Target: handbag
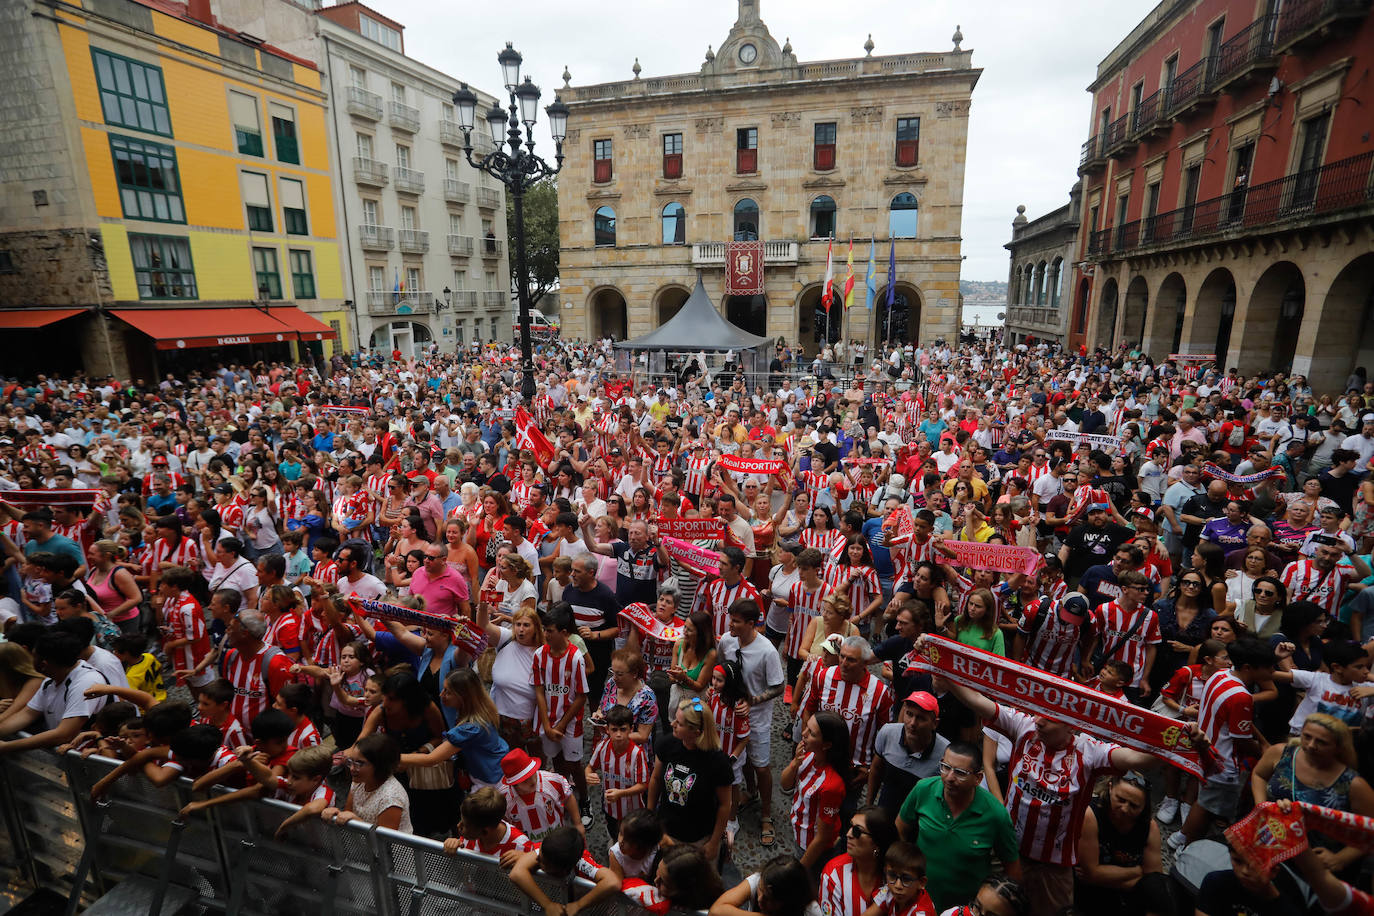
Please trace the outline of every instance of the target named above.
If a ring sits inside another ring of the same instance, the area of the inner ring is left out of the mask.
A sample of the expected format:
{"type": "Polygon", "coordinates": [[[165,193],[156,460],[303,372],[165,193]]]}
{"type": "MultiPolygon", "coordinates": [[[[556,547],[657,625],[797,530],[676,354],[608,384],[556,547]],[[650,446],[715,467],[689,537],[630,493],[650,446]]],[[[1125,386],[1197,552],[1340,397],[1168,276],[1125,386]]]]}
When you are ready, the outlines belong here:
{"type": "MultiPolygon", "coordinates": [[[[420,767],[409,767],[408,772],[408,781],[411,789],[425,791],[451,789],[454,783],[454,774],[453,761],[449,759],[436,764],[420,767]]],[[[434,750],[434,744],[427,743],[419,749],[419,753],[428,753],[434,750]]]]}

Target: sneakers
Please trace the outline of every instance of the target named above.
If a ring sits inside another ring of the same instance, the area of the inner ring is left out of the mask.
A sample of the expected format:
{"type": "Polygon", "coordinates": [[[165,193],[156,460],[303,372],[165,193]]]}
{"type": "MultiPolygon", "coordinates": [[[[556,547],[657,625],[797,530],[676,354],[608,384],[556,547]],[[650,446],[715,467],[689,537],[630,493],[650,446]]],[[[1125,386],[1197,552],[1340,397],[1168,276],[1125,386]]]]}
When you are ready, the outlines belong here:
{"type": "Polygon", "coordinates": [[[1167,840],[1167,844],[1172,852],[1180,852],[1189,842],[1183,832],[1179,830],[1170,835],[1167,840]]]}
{"type": "Polygon", "coordinates": [[[1186,823],[1191,809],[1191,805],[1187,803],[1180,803],[1179,809],[1180,819],[1180,825],[1186,823]]]}
{"type": "Polygon", "coordinates": [[[1160,823],[1165,824],[1169,824],[1173,822],[1179,811],[1180,807],[1180,803],[1178,799],[1171,797],[1166,797],[1159,807],[1156,816],[1160,823]]]}

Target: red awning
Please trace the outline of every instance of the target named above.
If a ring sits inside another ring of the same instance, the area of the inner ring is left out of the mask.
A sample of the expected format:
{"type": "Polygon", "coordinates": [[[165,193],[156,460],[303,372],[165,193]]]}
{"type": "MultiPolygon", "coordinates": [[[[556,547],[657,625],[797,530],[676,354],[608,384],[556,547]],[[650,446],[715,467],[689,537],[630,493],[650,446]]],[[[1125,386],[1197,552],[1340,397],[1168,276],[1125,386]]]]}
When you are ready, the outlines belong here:
{"type": "Polygon", "coordinates": [[[131,309],[113,309],[110,313],[155,340],[156,348],[162,350],[209,347],[256,343],[292,342],[297,338],[294,329],[256,308],[201,308],[131,309]]]}
{"type": "Polygon", "coordinates": [[[338,335],[335,330],[297,307],[272,307],[269,314],[298,333],[300,340],[308,342],[330,339],[337,339],[338,335]]]}
{"type": "Polygon", "coordinates": [[[81,308],[61,309],[44,309],[35,308],[0,312],[0,329],[34,329],[44,327],[79,314],[87,310],[81,308]]]}

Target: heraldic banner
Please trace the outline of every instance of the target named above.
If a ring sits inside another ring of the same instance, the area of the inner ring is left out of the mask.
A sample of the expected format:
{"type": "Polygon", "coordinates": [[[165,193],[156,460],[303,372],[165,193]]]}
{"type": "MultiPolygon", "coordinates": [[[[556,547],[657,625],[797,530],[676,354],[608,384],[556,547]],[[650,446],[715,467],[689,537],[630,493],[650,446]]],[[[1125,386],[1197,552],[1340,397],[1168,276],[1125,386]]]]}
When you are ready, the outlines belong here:
{"type": "Polygon", "coordinates": [[[760,241],[728,241],[726,253],[726,284],[725,294],[737,296],[762,295],[764,291],[763,263],[764,257],[764,243],[760,241]]]}

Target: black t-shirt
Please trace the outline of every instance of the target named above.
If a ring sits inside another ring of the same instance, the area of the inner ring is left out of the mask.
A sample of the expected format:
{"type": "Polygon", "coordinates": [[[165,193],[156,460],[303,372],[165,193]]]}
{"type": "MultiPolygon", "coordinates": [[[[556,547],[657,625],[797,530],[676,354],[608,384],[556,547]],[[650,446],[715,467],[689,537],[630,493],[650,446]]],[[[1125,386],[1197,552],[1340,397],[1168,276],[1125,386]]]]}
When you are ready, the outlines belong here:
{"type": "Polygon", "coordinates": [[[655,754],[663,766],[663,783],[659,788],[657,811],[666,834],[679,841],[694,842],[709,838],[714,828],[718,807],[716,792],[718,788],[732,786],[733,770],[729,759],[722,751],[688,750],[678,738],[668,735],[659,738],[655,745],[655,754]]]}
{"type": "Polygon", "coordinates": [[[1119,546],[1133,538],[1134,532],[1130,529],[1110,522],[1098,528],[1086,523],[1074,527],[1069,533],[1065,542],[1070,549],[1069,562],[1065,568],[1066,577],[1079,578],[1089,567],[1109,562],[1119,546]]]}
{"type": "Polygon", "coordinates": [[[1231,870],[1213,872],[1203,880],[1196,903],[1198,911],[1211,916],[1291,916],[1307,912],[1302,896],[1288,872],[1282,868],[1276,871],[1272,882],[1279,893],[1273,898],[1257,895],[1246,889],[1231,870]]]}
{"type": "Polygon", "coordinates": [[[817,442],[813,449],[814,453],[819,459],[819,464],[816,460],[812,461],[811,470],[818,471],[839,461],[839,450],[837,446],[827,441],[817,442]]]}
{"type": "MultiPolygon", "coordinates": [[[[588,624],[593,630],[604,630],[619,626],[619,612],[622,606],[614,593],[599,581],[592,590],[584,592],[571,585],[563,592],[563,600],[572,605],[579,623],[587,622],[589,614],[579,608],[601,613],[600,623],[588,624]]],[[[587,640],[587,648],[602,679],[609,668],[610,657],[614,648],[614,638],[606,640],[587,640]]]]}
{"type": "MultiPolygon", "coordinates": [[[[1212,501],[1205,492],[1187,499],[1180,507],[1179,515],[1191,515],[1209,520],[1223,516],[1225,512],[1226,500],[1218,503],[1212,501]]],[[[1186,524],[1183,539],[1184,546],[1190,549],[1198,544],[1203,525],[1186,524]]]]}

